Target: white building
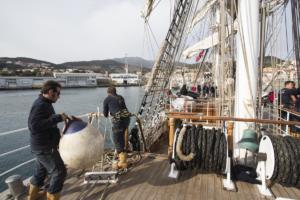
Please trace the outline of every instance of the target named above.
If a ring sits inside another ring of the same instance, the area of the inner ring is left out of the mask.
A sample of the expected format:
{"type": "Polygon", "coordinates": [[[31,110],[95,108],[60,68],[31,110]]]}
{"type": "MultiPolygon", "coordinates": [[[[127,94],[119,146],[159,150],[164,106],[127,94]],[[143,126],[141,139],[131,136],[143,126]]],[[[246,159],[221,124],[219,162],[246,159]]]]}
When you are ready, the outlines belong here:
{"type": "Polygon", "coordinates": [[[96,81],[97,74],[95,73],[54,73],[55,80],[56,79],[60,79],[65,80],[65,86],[68,87],[96,87],[97,85],[97,79],[96,81]]]}
{"type": "Polygon", "coordinates": [[[130,73],[126,73],[122,74],[112,73],[114,74],[110,74],[110,76],[113,82],[115,82],[117,84],[123,84],[127,85],[125,84],[132,85],[139,84],[141,83],[141,79],[139,75],[130,73]]]}

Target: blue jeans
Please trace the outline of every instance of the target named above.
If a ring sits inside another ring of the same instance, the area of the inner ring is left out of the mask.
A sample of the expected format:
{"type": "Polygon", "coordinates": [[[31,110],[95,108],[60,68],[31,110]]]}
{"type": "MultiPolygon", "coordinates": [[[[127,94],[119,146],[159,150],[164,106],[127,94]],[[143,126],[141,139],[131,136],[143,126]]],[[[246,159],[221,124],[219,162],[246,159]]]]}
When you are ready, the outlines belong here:
{"type": "Polygon", "coordinates": [[[48,173],[50,177],[48,192],[52,194],[58,193],[62,190],[63,186],[67,173],[67,171],[59,153],[57,149],[51,149],[53,150],[41,151],[32,151],[32,152],[36,158],[36,165],[33,177],[30,181],[33,185],[40,187],[44,186],[44,181],[48,173]]]}
{"type": "Polygon", "coordinates": [[[128,127],[130,122],[130,118],[129,117],[127,118],[121,118],[121,119],[117,121],[113,121],[112,131],[113,133],[113,141],[116,149],[118,153],[123,152],[125,147],[125,131],[128,127]]]}

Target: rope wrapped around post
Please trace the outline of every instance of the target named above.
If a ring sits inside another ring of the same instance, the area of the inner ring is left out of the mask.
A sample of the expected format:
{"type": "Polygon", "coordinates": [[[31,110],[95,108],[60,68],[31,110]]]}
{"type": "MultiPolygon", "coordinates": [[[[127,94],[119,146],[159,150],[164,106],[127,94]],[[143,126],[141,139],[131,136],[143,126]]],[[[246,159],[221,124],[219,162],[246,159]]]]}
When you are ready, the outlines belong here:
{"type": "Polygon", "coordinates": [[[190,154],[186,155],[184,155],[181,148],[182,148],[183,138],[186,132],[187,128],[185,125],[184,125],[180,132],[178,136],[178,139],[176,145],[176,150],[177,156],[181,159],[179,160],[187,161],[191,161],[194,157],[195,155],[192,151],[190,154]]]}

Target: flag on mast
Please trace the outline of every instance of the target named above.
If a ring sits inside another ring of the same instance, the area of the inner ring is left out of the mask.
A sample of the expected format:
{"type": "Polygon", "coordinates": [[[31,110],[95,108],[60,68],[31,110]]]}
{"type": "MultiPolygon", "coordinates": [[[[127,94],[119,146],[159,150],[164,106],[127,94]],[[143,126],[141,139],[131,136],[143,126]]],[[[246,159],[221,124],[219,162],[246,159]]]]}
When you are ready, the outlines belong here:
{"type": "Polygon", "coordinates": [[[207,50],[204,50],[200,51],[200,52],[196,57],[196,62],[197,62],[205,55],[206,51],[207,50]]]}

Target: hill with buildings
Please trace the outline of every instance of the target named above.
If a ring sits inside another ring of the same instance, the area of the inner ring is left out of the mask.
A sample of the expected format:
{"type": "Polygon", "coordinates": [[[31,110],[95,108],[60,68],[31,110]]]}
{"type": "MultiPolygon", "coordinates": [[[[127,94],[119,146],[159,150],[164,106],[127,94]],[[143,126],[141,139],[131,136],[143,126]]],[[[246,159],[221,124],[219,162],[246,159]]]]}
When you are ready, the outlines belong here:
{"type": "MultiPolygon", "coordinates": [[[[125,64],[121,61],[125,58],[108,59],[102,60],[82,61],[68,62],[57,64],[46,61],[31,58],[19,57],[14,58],[6,57],[0,57],[0,75],[7,76],[11,76],[15,75],[22,76],[48,76],[52,74],[50,73],[55,71],[62,72],[67,70],[70,71],[79,72],[92,71],[98,73],[125,73],[125,64]]],[[[151,62],[138,57],[128,58],[128,68],[130,73],[135,73],[141,71],[144,73],[151,71],[151,62]]]]}

